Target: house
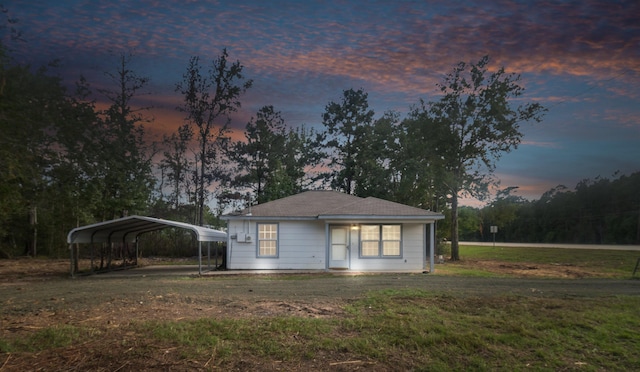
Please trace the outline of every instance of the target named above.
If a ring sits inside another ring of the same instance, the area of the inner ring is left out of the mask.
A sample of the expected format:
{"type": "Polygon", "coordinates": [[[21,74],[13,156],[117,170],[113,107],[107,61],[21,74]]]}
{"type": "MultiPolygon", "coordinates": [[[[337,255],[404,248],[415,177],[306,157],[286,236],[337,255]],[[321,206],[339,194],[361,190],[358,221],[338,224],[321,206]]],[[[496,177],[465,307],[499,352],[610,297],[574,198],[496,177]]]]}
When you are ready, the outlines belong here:
{"type": "Polygon", "coordinates": [[[371,271],[413,272],[425,270],[428,261],[433,272],[433,260],[435,241],[435,223],[445,216],[430,211],[372,197],[363,198],[334,191],[309,191],[247,208],[242,211],[226,215],[221,218],[227,221],[227,269],[267,270],[344,270],[360,272],[371,271]]]}

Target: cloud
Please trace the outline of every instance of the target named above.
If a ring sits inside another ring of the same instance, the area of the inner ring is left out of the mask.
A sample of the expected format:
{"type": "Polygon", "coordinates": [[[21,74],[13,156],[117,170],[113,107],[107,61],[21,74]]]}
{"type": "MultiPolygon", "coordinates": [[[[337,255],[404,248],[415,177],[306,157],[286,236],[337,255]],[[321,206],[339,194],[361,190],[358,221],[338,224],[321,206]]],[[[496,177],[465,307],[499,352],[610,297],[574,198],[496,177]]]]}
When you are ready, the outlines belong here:
{"type": "Polygon", "coordinates": [[[528,146],[557,149],[561,148],[561,145],[555,142],[532,141],[529,140],[523,140],[520,145],[528,146]]]}
{"type": "Polygon", "coordinates": [[[429,93],[456,62],[477,60],[484,54],[492,55],[495,65],[505,65],[509,70],[523,73],[547,71],[559,75],[591,76],[626,70],[640,73],[638,48],[629,48],[640,43],[640,30],[629,14],[639,7],[635,1],[604,5],[594,1],[567,4],[559,2],[519,3],[504,1],[463,6],[438,2],[391,5],[387,4],[364,7],[357,3],[309,3],[310,11],[302,11],[298,2],[281,2],[268,7],[258,2],[239,2],[232,8],[219,3],[135,2],[98,3],[78,1],[71,7],[34,6],[34,13],[43,12],[47,17],[37,17],[39,28],[49,34],[53,45],[60,43],[66,48],[85,53],[121,52],[135,48],[139,53],[153,57],[184,59],[189,55],[203,54],[214,57],[224,45],[258,73],[309,80],[323,79],[328,76],[364,82],[372,89],[429,93]]]}
{"type": "Polygon", "coordinates": [[[164,133],[184,122],[175,108],[181,99],[174,91],[190,56],[199,55],[207,62],[219,55],[223,47],[228,48],[231,59],[240,59],[249,78],[255,79],[253,88],[242,98],[243,108],[233,117],[232,126],[238,134],[259,108],[270,103],[281,112],[289,125],[319,125],[321,112],[329,101],[339,99],[343,89],[364,88],[377,115],[388,109],[405,111],[419,100],[436,98],[436,85],[460,61],[475,62],[484,55],[491,56],[491,72],[504,65],[507,72],[522,74],[521,84],[528,89],[520,100],[541,102],[550,108],[542,124],[524,128],[527,136],[518,150],[500,160],[507,174],[535,174],[522,186],[553,183],[553,180],[587,177],[608,167],[631,169],[623,152],[640,156],[629,143],[638,141],[640,87],[640,2],[633,0],[609,1],[546,0],[540,1],[379,1],[233,1],[110,1],[73,0],[57,2],[25,2],[11,11],[20,21],[18,25],[27,41],[16,47],[19,56],[37,66],[54,58],[62,58],[61,76],[70,84],[83,73],[96,88],[106,87],[103,72],[113,70],[116,55],[134,51],[133,70],[151,78],[149,103],[154,106],[155,132],[164,133]]]}
{"type": "MultiPolygon", "coordinates": [[[[576,9],[557,3],[546,3],[536,8],[505,2],[483,11],[481,7],[450,7],[436,3],[443,14],[432,14],[429,7],[409,10],[400,7],[392,13],[365,12],[350,19],[348,27],[339,19],[307,18],[303,13],[289,14],[290,18],[276,17],[267,10],[263,18],[254,15],[247,17],[272,38],[245,55],[246,50],[237,49],[244,61],[259,73],[287,79],[294,75],[303,84],[320,80],[345,79],[357,82],[370,89],[404,93],[413,98],[432,93],[435,86],[457,61],[474,61],[484,54],[492,54],[495,65],[504,65],[511,71],[526,73],[549,72],[556,75],[587,76],[606,78],[620,71],[631,71],[631,76],[638,73],[636,48],[627,48],[631,44],[637,44],[640,38],[630,22],[620,22],[620,15],[609,6],[603,13],[598,5],[582,6],[576,9]],[[599,26],[590,24],[600,19],[599,26]]],[[[354,13],[348,9],[344,12],[350,15],[354,13]]],[[[248,29],[241,25],[240,30],[248,29]]]]}

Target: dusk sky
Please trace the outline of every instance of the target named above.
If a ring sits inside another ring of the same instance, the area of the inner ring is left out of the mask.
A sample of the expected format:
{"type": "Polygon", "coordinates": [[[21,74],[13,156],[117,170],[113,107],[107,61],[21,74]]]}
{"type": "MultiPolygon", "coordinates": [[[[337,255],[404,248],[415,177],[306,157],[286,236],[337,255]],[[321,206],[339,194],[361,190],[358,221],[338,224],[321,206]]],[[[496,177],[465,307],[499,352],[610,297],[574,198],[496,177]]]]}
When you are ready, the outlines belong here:
{"type": "Polygon", "coordinates": [[[133,52],[132,70],[151,79],[147,95],[155,121],[148,130],[157,135],[170,132],[183,123],[183,115],[175,110],[182,99],[174,91],[192,55],[210,63],[226,47],[231,60],[239,60],[245,67],[246,76],[254,81],[253,87],[241,98],[242,108],[233,120],[237,135],[261,106],[274,105],[289,126],[321,127],[321,116],[328,102],[341,100],[343,90],[363,88],[369,95],[369,102],[378,119],[387,110],[400,111],[402,118],[420,100],[438,100],[436,85],[459,61],[476,62],[484,55],[490,55],[492,71],[501,66],[520,75],[525,90],[521,102],[539,102],[549,109],[541,123],[523,124],[524,140],[517,150],[504,155],[495,170],[502,187],[520,186],[517,195],[533,199],[560,183],[572,189],[580,180],[599,176],[612,178],[616,171],[627,175],[640,170],[640,0],[617,1],[353,1],[189,1],[81,0],[33,1],[2,1],[10,17],[20,20],[16,25],[24,41],[10,44],[18,61],[38,66],[59,58],[61,66],[54,71],[70,86],[83,74],[95,88],[106,87],[105,71],[115,71],[119,54],[133,52]]]}

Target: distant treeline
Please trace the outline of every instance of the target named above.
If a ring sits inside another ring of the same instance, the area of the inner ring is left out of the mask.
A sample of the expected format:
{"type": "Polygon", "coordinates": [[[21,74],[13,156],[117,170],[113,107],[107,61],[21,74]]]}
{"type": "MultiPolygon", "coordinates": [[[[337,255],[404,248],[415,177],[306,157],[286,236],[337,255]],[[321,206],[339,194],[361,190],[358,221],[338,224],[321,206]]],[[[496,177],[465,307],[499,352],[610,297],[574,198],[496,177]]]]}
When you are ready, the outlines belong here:
{"type": "Polygon", "coordinates": [[[495,201],[483,208],[463,207],[460,213],[460,239],[472,241],[493,241],[490,226],[498,226],[496,241],[510,242],[563,243],[590,244],[640,244],[640,171],[629,175],[623,175],[613,179],[599,177],[580,181],[573,190],[561,185],[545,192],[539,200],[529,201],[512,194],[513,189],[509,189],[500,194],[495,201]]]}

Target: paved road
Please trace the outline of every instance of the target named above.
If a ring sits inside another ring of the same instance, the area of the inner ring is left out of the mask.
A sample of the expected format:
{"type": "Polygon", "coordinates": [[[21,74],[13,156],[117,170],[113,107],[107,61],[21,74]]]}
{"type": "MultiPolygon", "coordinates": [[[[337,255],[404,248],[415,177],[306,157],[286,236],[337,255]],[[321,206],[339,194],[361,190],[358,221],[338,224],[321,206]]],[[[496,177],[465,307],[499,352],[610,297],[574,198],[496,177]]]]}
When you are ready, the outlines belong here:
{"type": "MultiPolygon", "coordinates": [[[[495,246],[506,247],[547,248],[581,249],[611,250],[617,250],[640,251],[640,245],[602,245],[580,244],[553,244],[531,243],[502,243],[496,242],[495,246]]],[[[494,246],[494,242],[460,242],[460,245],[494,246]]]]}

